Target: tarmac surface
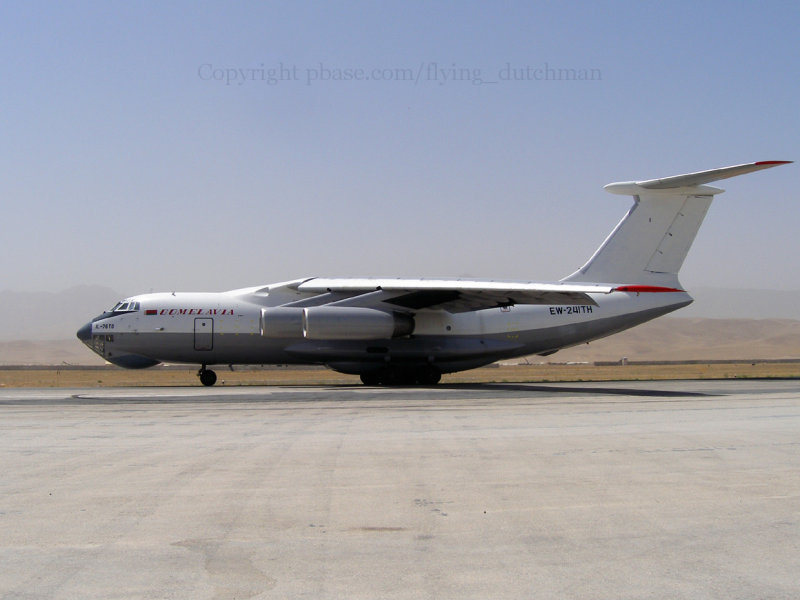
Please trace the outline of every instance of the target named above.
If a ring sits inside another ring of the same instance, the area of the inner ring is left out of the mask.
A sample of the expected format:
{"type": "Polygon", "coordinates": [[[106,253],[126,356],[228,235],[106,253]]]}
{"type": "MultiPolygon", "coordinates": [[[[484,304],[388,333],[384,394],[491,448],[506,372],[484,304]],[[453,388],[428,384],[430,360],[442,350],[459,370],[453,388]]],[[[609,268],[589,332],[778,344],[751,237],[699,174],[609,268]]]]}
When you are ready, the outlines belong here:
{"type": "Polygon", "coordinates": [[[141,598],[416,598],[757,599],[800,598],[800,381],[715,381],[457,385],[428,388],[307,387],[0,390],[0,597],[4,599],[141,598]]]}

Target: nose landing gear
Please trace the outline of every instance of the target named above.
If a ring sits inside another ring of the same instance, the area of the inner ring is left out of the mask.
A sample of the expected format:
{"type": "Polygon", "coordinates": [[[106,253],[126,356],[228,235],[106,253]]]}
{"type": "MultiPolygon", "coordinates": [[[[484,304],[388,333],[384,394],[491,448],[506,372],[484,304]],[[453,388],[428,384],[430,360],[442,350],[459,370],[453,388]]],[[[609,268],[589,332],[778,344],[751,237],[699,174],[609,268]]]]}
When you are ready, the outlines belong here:
{"type": "Polygon", "coordinates": [[[216,383],[217,379],[216,373],[213,370],[207,369],[204,363],[199,370],[197,374],[199,378],[201,383],[205,386],[212,386],[216,383]]]}

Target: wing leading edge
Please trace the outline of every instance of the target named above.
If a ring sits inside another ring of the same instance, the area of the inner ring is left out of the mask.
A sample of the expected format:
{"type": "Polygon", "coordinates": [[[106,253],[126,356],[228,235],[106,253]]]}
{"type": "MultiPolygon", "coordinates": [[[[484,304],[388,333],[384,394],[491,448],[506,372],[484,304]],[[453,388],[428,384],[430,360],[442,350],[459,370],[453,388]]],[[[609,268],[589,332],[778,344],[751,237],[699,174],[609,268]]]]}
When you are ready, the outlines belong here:
{"type": "Polygon", "coordinates": [[[368,278],[358,279],[333,279],[313,278],[298,284],[295,288],[298,292],[322,295],[330,299],[329,306],[365,306],[376,307],[382,304],[388,309],[412,312],[424,309],[437,309],[455,313],[524,304],[536,304],[555,305],[561,304],[584,305],[597,305],[589,294],[605,294],[613,291],[613,287],[601,285],[561,283],[513,282],[469,280],[368,278]]]}

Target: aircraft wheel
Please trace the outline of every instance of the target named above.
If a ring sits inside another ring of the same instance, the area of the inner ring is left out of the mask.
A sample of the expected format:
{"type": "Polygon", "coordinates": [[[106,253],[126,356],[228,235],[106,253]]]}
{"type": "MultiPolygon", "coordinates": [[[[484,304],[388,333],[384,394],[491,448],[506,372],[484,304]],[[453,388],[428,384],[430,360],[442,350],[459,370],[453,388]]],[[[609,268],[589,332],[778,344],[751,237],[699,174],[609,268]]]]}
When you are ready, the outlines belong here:
{"type": "Polygon", "coordinates": [[[360,379],[364,385],[373,386],[378,386],[382,384],[381,376],[380,372],[369,372],[360,374],[360,379]]]}
{"type": "Polygon", "coordinates": [[[417,372],[416,377],[417,383],[421,385],[437,385],[441,379],[441,373],[435,368],[430,367],[421,369],[417,372]]]}
{"type": "Polygon", "coordinates": [[[415,383],[413,375],[406,370],[395,368],[391,368],[386,371],[381,379],[381,385],[394,386],[413,385],[415,383]]]}
{"type": "Polygon", "coordinates": [[[441,373],[436,369],[432,367],[423,367],[418,369],[414,369],[404,368],[384,369],[362,373],[360,376],[361,381],[366,385],[373,386],[395,386],[418,385],[435,385],[441,380],[441,373]]]}
{"type": "Polygon", "coordinates": [[[208,369],[201,369],[198,374],[201,382],[204,386],[212,386],[216,383],[217,379],[216,373],[212,370],[208,369]]]}

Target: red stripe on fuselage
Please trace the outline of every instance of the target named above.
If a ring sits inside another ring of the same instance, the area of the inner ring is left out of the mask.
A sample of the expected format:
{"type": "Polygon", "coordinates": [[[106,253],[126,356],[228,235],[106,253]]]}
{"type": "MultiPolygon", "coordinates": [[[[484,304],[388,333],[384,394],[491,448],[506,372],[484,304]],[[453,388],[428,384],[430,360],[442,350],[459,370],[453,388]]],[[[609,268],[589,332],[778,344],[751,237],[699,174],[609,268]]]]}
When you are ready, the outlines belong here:
{"type": "Polygon", "coordinates": [[[685,291],[681,289],[646,285],[626,285],[614,288],[613,291],[637,293],[660,293],[683,292],[685,291]]]}

